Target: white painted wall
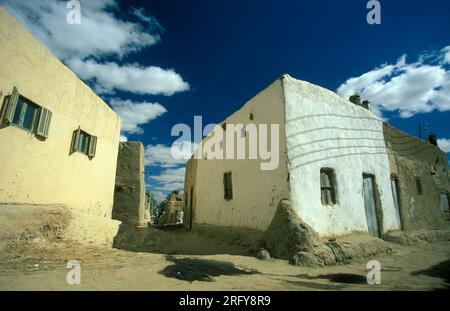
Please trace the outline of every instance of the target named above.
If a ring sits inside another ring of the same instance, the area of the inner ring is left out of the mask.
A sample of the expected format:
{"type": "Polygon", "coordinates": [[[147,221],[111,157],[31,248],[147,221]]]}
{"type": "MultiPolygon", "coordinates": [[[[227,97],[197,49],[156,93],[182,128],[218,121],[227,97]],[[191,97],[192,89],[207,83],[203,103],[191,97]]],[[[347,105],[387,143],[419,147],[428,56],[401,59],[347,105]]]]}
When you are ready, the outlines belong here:
{"type": "Polygon", "coordinates": [[[321,87],[286,76],[283,80],[285,95],[286,131],[286,142],[289,164],[291,191],[291,198],[300,217],[322,236],[342,235],[355,231],[368,232],[364,206],[362,177],[363,173],[375,175],[382,205],[384,231],[401,228],[393,200],[390,184],[390,170],[383,133],[382,121],[369,111],[353,104],[334,93],[321,87]],[[337,182],[337,205],[327,206],[321,204],[320,177],[320,170],[324,167],[334,168],[337,182]]]}

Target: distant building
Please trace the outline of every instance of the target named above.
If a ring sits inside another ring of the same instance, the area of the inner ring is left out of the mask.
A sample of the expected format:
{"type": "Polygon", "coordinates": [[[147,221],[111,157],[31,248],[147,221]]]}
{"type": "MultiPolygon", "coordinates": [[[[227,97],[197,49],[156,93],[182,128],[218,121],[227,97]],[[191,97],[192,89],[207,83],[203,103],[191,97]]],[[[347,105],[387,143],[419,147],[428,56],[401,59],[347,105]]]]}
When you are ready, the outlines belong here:
{"type": "Polygon", "coordinates": [[[57,59],[40,43],[0,6],[0,102],[1,106],[0,127],[0,161],[1,165],[0,184],[0,203],[35,204],[63,204],[74,210],[94,215],[111,218],[121,122],[120,117],[70,70],[57,59]]]}
{"type": "Polygon", "coordinates": [[[168,197],[167,203],[165,207],[163,215],[160,217],[159,224],[178,224],[183,223],[184,204],[184,195],[177,193],[171,193],[168,197]]]}
{"type": "MultiPolygon", "coordinates": [[[[279,166],[273,170],[261,170],[262,159],[216,159],[208,157],[208,152],[204,150],[199,160],[193,156],[187,163],[185,181],[186,205],[185,210],[185,225],[188,229],[205,227],[240,228],[264,232],[271,223],[281,200],[287,199],[291,201],[297,215],[321,237],[345,235],[354,232],[365,232],[375,236],[383,236],[387,231],[405,229],[446,229],[445,216],[448,211],[448,194],[450,190],[447,157],[438,147],[392,128],[370,111],[368,102],[355,95],[351,102],[324,88],[284,75],[253,98],[219,125],[227,132],[230,124],[279,124],[279,166]]],[[[245,130],[233,136],[243,139],[248,149],[250,137],[245,130]]],[[[225,134],[221,144],[226,152],[227,146],[225,134]]],[[[202,147],[212,138],[208,137],[202,143],[202,147]]]]}

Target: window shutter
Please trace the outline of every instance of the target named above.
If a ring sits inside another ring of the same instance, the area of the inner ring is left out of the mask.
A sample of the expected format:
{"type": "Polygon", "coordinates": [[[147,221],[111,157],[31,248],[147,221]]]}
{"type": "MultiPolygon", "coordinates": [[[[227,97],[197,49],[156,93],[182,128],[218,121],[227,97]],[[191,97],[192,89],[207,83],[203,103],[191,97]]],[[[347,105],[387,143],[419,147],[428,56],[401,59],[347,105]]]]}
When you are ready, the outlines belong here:
{"type": "MultiPolygon", "coordinates": [[[[2,106],[1,105],[0,116],[0,123],[3,122],[4,116],[4,115],[6,108],[7,103],[4,104],[6,105],[3,105],[4,101],[3,99],[3,102],[0,102],[2,106]]],[[[3,95],[3,91],[0,90],[0,101],[3,95]]]]}
{"type": "Polygon", "coordinates": [[[75,153],[75,151],[79,151],[79,143],[81,131],[80,127],[74,132],[73,147],[72,149],[75,153]]]}
{"type": "Polygon", "coordinates": [[[42,137],[47,138],[48,138],[48,135],[50,123],[52,115],[52,112],[47,109],[43,108],[40,109],[40,114],[37,126],[37,129],[36,134],[42,137]]]}
{"type": "Polygon", "coordinates": [[[19,96],[19,94],[16,87],[14,87],[11,95],[10,96],[9,101],[8,101],[5,113],[5,120],[9,122],[10,123],[12,123],[14,116],[18,100],[19,96]]]}
{"type": "Polygon", "coordinates": [[[330,176],[326,173],[328,172],[324,172],[322,173],[321,173],[320,177],[321,177],[320,179],[321,183],[321,187],[331,187],[330,176]]]}
{"type": "Polygon", "coordinates": [[[90,157],[94,157],[96,153],[97,139],[97,137],[95,136],[91,136],[89,141],[89,145],[88,156],[90,157]]]}

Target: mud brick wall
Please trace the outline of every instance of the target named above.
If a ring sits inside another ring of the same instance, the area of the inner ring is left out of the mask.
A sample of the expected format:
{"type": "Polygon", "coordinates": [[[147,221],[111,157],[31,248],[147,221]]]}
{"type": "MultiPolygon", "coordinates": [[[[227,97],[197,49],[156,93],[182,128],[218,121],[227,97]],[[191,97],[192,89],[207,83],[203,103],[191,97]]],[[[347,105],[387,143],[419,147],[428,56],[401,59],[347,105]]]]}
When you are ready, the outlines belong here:
{"type": "Polygon", "coordinates": [[[141,142],[121,142],[119,147],[116,176],[113,213],[112,212],[113,219],[119,220],[125,223],[132,224],[139,226],[144,225],[145,219],[145,194],[144,165],[144,148],[141,142]]]}

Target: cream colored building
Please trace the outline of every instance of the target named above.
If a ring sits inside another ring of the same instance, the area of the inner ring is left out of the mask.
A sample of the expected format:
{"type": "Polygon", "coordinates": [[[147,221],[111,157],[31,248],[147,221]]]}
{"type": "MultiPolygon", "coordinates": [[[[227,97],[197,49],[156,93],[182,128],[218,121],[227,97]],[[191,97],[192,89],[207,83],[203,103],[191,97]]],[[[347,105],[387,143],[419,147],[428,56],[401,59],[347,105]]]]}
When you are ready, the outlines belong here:
{"type": "Polygon", "coordinates": [[[119,116],[70,70],[58,60],[40,43],[0,6],[0,103],[2,103],[0,133],[0,203],[35,204],[63,204],[72,209],[77,211],[110,218],[112,213],[115,177],[121,122],[119,116]]]}
{"type": "MultiPolygon", "coordinates": [[[[186,207],[184,215],[186,228],[217,227],[234,229],[239,228],[264,232],[272,222],[280,201],[287,198],[291,201],[297,215],[321,237],[338,236],[356,232],[366,232],[378,237],[389,231],[402,229],[401,206],[397,199],[403,195],[395,192],[391,178],[394,172],[391,167],[386,144],[383,121],[370,111],[365,103],[355,104],[324,88],[284,75],[254,97],[219,125],[227,132],[230,125],[242,124],[246,127],[250,124],[279,124],[279,164],[274,170],[261,170],[261,163],[267,160],[249,158],[249,134],[235,133],[244,137],[246,146],[246,159],[215,159],[207,155],[210,150],[206,146],[215,134],[204,139],[201,146],[205,147],[198,157],[193,156],[187,163],[185,179],[186,207]]],[[[430,207],[440,218],[439,204],[430,207]]],[[[225,134],[221,145],[226,153],[227,145],[225,134]]],[[[442,229],[439,225],[428,229],[442,229]]],[[[270,139],[269,146],[275,141],[270,139]]]]}

